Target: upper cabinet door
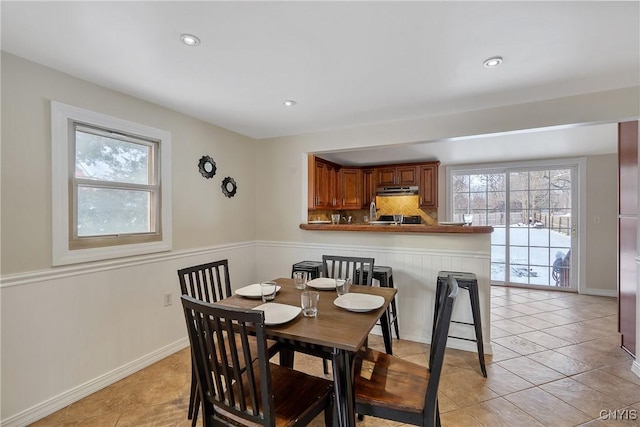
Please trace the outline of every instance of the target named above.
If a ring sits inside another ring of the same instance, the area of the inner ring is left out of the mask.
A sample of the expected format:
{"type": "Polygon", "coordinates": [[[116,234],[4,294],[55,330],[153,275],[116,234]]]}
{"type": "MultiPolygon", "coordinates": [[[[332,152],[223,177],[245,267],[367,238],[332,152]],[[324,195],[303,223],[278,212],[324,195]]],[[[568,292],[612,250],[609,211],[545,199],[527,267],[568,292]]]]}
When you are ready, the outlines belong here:
{"type": "Polygon", "coordinates": [[[316,161],[315,166],[315,199],[314,206],[317,208],[323,208],[329,206],[329,190],[330,186],[329,177],[329,170],[326,164],[316,161]]]}
{"type": "Polygon", "coordinates": [[[376,186],[391,186],[396,184],[396,167],[385,167],[383,168],[375,168],[376,182],[376,186]]]}
{"type": "Polygon", "coordinates": [[[418,166],[402,166],[396,168],[396,184],[404,186],[413,186],[418,185],[418,166]]]}
{"type": "Polygon", "coordinates": [[[362,191],[362,208],[369,208],[371,201],[373,201],[375,197],[376,191],[376,185],[374,173],[374,169],[363,169],[362,172],[362,184],[363,182],[362,191]]]}
{"type": "Polygon", "coordinates": [[[418,166],[393,166],[391,167],[383,167],[375,169],[377,179],[376,186],[388,186],[401,185],[405,186],[414,185],[418,185],[418,166]]]}
{"type": "Polygon", "coordinates": [[[419,171],[420,184],[419,185],[419,203],[421,208],[437,209],[438,205],[438,168],[439,162],[435,162],[427,165],[420,166],[419,171]]]}
{"type": "Polygon", "coordinates": [[[362,170],[355,168],[342,168],[339,172],[339,200],[341,208],[346,209],[360,209],[362,204],[361,200],[362,188],[362,170]]]}
{"type": "Polygon", "coordinates": [[[338,166],[310,155],[308,169],[309,173],[308,186],[308,209],[330,209],[338,206],[338,166]]]}

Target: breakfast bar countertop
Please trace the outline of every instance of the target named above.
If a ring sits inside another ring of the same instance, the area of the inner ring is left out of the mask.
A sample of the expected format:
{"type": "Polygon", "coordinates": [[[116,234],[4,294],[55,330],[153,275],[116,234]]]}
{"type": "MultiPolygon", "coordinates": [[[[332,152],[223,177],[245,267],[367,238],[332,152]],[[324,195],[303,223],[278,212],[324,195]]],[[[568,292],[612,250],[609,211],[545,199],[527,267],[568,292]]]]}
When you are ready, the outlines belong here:
{"type": "Polygon", "coordinates": [[[390,224],[388,225],[373,225],[364,223],[350,224],[315,224],[301,223],[299,229],[318,231],[344,231],[367,232],[392,233],[432,233],[465,234],[482,234],[493,233],[493,226],[472,226],[450,225],[405,224],[399,225],[390,224]]]}

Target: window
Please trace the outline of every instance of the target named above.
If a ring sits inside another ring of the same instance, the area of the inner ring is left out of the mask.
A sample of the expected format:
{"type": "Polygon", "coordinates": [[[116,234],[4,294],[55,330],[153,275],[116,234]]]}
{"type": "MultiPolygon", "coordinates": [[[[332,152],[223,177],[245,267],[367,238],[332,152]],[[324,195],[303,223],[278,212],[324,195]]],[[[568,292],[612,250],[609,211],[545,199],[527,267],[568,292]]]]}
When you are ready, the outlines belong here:
{"type": "Polygon", "coordinates": [[[52,106],[53,236],[53,264],[58,265],[143,254],[171,249],[170,147],[171,137],[168,132],[52,101],[52,106]]]}

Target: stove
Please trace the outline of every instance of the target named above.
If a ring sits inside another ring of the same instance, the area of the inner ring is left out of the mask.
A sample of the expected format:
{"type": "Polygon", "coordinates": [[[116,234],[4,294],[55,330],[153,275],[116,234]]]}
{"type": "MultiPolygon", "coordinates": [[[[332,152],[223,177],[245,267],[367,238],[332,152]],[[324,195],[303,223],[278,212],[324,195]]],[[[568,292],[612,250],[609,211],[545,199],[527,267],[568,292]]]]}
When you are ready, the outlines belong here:
{"type": "MultiPolygon", "coordinates": [[[[422,220],[421,216],[417,215],[408,215],[410,216],[405,215],[404,217],[403,215],[403,224],[421,224],[422,220]]],[[[381,221],[393,221],[393,215],[381,215],[379,219],[381,221]]]]}

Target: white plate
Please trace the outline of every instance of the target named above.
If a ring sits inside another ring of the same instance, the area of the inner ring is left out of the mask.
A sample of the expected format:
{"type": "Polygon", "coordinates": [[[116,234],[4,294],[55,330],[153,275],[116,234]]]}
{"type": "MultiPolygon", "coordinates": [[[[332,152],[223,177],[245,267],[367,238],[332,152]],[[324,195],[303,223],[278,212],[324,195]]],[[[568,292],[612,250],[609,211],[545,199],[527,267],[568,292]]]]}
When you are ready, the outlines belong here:
{"type": "Polygon", "coordinates": [[[316,220],[314,221],[308,221],[308,224],[330,224],[331,222],[332,221],[324,220],[316,220]]]}
{"type": "Polygon", "coordinates": [[[294,319],[301,312],[301,308],[299,307],[271,302],[260,305],[254,308],[254,310],[259,310],[264,311],[266,325],[274,325],[286,323],[294,319]]]}
{"type": "MultiPolygon", "coordinates": [[[[235,291],[235,294],[243,297],[250,298],[261,298],[261,294],[260,283],[246,286],[235,291]]],[[[276,293],[282,288],[277,285],[276,288],[276,293]]]]}
{"type": "Polygon", "coordinates": [[[380,308],[384,303],[384,298],[380,296],[358,293],[347,293],[335,299],[333,303],[337,306],[353,312],[365,312],[374,310],[380,308]]]}
{"type": "Polygon", "coordinates": [[[462,222],[440,222],[437,224],[441,225],[448,226],[462,226],[466,223],[462,222]]]}
{"type": "Polygon", "coordinates": [[[318,289],[335,289],[336,287],[336,283],[335,279],[329,278],[317,278],[307,282],[307,286],[318,289]]]}

